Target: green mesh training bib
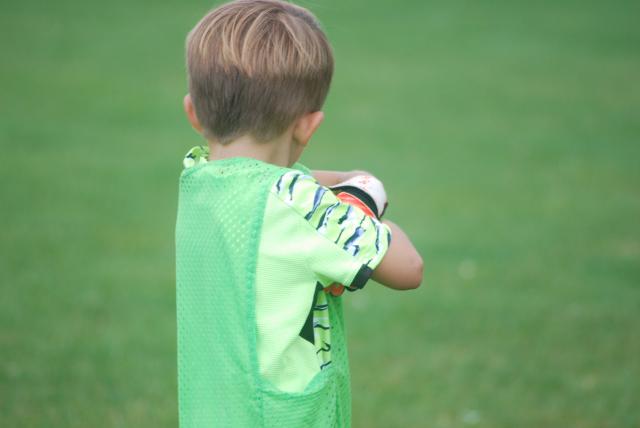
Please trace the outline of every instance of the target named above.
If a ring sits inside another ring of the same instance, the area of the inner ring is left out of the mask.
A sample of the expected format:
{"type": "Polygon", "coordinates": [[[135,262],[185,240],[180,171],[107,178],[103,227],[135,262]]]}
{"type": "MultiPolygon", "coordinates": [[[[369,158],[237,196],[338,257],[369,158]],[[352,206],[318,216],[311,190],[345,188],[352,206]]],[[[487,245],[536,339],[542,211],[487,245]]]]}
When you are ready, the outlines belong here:
{"type": "MultiPolygon", "coordinates": [[[[176,255],[178,339],[179,413],[180,427],[232,427],[236,428],[271,427],[350,427],[350,406],[349,373],[340,297],[326,296],[331,327],[332,363],[317,373],[302,392],[283,392],[261,377],[258,360],[256,322],[256,267],[266,204],[270,190],[282,175],[293,170],[246,158],[233,158],[212,162],[201,162],[184,170],[180,179],[179,203],[176,230],[176,255]]],[[[289,186],[294,189],[295,176],[289,186]]]]}

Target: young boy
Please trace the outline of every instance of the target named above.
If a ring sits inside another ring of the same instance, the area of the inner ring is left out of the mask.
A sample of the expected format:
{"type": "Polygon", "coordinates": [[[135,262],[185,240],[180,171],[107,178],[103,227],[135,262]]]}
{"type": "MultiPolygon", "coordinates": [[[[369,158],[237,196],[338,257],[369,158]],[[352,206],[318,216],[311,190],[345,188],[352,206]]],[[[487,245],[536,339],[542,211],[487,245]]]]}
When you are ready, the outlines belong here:
{"type": "Polygon", "coordinates": [[[363,173],[311,171],[296,162],[323,120],[322,108],[333,73],[332,51],[315,17],[304,8],[276,0],[241,0],[222,5],[205,16],[190,33],[187,42],[189,93],[183,101],[190,124],[208,140],[208,147],[197,147],[188,153],[181,178],[176,233],[179,401],[181,427],[350,427],[351,409],[348,362],[341,302],[343,289],[360,290],[369,277],[393,289],[416,289],[422,280],[422,259],[401,229],[389,221],[379,222],[386,201],[383,190],[373,177],[342,183],[363,173]],[[357,200],[369,203],[359,207],[340,201],[328,187],[344,184],[356,189],[357,200]]]}

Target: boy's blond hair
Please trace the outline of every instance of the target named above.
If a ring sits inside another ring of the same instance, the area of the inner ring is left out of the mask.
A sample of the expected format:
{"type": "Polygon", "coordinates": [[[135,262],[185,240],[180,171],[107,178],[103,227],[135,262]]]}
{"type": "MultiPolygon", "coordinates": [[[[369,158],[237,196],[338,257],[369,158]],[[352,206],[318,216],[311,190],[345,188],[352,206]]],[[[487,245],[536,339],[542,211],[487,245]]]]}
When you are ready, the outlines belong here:
{"type": "Polygon", "coordinates": [[[333,72],[333,57],[331,48],[317,20],[308,10],[290,3],[276,0],[238,0],[223,5],[209,12],[190,32],[187,39],[187,62],[189,89],[198,119],[203,127],[205,136],[225,144],[242,135],[248,134],[261,141],[267,141],[281,134],[298,118],[307,113],[320,110],[327,95],[333,72]]]}

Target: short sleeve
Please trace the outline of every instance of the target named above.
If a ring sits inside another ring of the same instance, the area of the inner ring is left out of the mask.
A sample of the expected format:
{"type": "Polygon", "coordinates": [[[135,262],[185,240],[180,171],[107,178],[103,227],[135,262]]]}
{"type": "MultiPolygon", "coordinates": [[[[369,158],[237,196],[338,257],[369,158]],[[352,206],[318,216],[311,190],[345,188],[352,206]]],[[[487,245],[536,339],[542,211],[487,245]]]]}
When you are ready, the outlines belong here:
{"type": "Polygon", "coordinates": [[[314,178],[296,169],[288,171],[277,180],[272,189],[272,194],[293,212],[299,224],[296,235],[288,238],[300,240],[299,246],[306,255],[308,267],[324,287],[337,283],[356,289],[362,288],[385,255],[391,240],[391,235],[389,227],[376,219],[368,216],[360,209],[340,201],[329,189],[318,184],[314,178]]]}

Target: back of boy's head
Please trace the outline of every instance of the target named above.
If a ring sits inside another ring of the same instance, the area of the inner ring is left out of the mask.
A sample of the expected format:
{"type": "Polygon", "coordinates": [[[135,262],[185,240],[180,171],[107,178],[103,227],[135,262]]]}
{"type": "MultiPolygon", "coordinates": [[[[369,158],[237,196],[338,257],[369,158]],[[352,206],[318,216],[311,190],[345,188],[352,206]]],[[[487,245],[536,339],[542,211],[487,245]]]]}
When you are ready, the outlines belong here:
{"type": "Polygon", "coordinates": [[[260,141],[267,141],[280,135],[298,118],[321,109],[329,88],[333,72],[333,58],[330,46],[316,19],[308,10],[290,3],[274,0],[237,0],[223,5],[211,11],[196,25],[187,38],[187,64],[190,95],[199,121],[207,138],[225,144],[240,136],[247,134],[260,141]]]}

